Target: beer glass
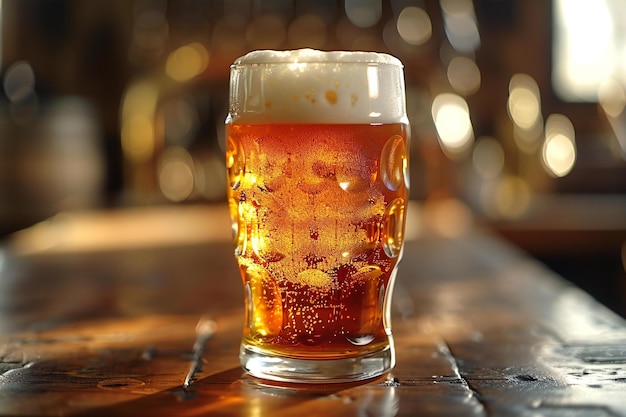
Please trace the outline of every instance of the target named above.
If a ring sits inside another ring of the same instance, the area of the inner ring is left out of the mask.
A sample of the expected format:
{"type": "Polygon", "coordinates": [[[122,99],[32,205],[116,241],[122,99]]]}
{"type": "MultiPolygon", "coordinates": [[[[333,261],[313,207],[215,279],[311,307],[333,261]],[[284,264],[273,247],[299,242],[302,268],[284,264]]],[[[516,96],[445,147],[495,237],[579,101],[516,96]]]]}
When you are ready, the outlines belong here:
{"type": "Polygon", "coordinates": [[[251,375],[269,380],[310,383],[347,382],[373,378],[389,371],[396,364],[390,322],[390,301],[398,262],[401,258],[408,193],[408,125],[405,108],[403,68],[399,60],[389,55],[370,52],[325,52],[306,49],[291,51],[254,51],[236,60],[231,67],[229,114],[226,121],[228,188],[228,197],[236,256],[243,282],[245,297],[245,322],[240,352],[241,365],[251,375]]]}

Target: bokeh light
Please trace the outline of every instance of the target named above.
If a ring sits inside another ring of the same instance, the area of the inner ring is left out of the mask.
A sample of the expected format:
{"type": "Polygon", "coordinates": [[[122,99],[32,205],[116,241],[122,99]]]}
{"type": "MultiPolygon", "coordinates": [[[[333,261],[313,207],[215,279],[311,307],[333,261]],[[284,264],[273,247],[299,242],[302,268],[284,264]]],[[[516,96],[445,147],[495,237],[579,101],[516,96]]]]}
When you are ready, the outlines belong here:
{"type": "Polygon", "coordinates": [[[473,225],[473,215],[467,205],[459,199],[453,198],[438,198],[440,199],[427,200],[424,205],[423,212],[426,224],[430,231],[447,238],[457,238],[469,232],[473,225]]]}
{"type": "Polygon", "coordinates": [[[209,54],[205,47],[200,43],[194,42],[174,50],[167,58],[165,70],[168,76],[177,81],[184,82],[193,78],[205,71],[209,63],[209,54]]]}
{"type": "Polygon", "coordinates": [[[505,156],[503,148],[499,141],[491,137],[480,137],[477,141],[472,154],[472,159],[473,165],[477,173],[484,179],[491,179],[495,178],[501,174],[505,165],[505,156]]]}
{"type": "Polygon", "coordinates": [[[122,127],[122,147],[127,158],[136,162],[140,162],[148,160],[152,155],[155,149],[154,132],[154,125],[152,119],[147,116],[139,114],[135,114],[125,121],[122,127]]]}
{"type": "Polygon", "coordinates": [[[530,75],[518,73],[513,75],[509,83],[509,94],[507,102],[507,109],[509,117],[514,125],[514,139],[516,144],[523,152],[532,153],[536,151],[540,146],[543,130],[543,120],[541,104],[540,91],[537,82],[530,75]]]}
{"type": "Polygon", "coordinates": [[[202,152],[194,155],[194,179],[195,191],[201,196],[210,201],[218,201],[226,196],[226,190],[223,184],[227,182],[226,175],[226,169],[223,154],[211,152],[202,152]]]}
{"type": "Polygon", "coordinates": [[[572,169],[576,160],[575,132],[572,123],[565,115],[554,114],[549,116],[546,122],[545,135],[546,135],[542,153],[542,160],[548,173],[556,177],[562,177],[568,174],[572,169]]]}
{"type": "Polygon", "coordinates": [[[147,81],[132,84],[126,91],[122,101],[122,115],[121,138],[122,148],[125,158],[132,162],[137,163],[144,162],[151,158],[154,152],[156,144],[155,131],[155,123],[154,119],[155,115],[158,97],[158,89],[156,85],[147,81]]]}
{"type": "Polygon", "coordinates": [[[432,37],[432,23],[427,13],[422,8],[411,6],[405,8],[399,13],[396,24],[397,31],[403,40],[409,44],[414,45],[420,45],[425,43],[432,37]]]}
{"type": "Polygon", "coordinates": [[[621,151],[621,157],[626,159],[626,89],[624,85],[614,78],[609,78],[601,83],[599,87],[598,94],[599,105],[606,117],[617,142],[618,146],[621,151]]]}
{"type": "Polygon", "coordinates": [[[530,129],[540,121],[541,115],[541,106],[538,86],[533,78],[524,74],[515,74],[511,79],[509,86],[508,111],[513,122],[522,129],[530,129]]]}
{"type": "Polygon", "coordinates": [[[35,84],[35,76],[32,66],[26,61],[18,61],[11,65],[6,71],[3,82],[4,91],[9,100],[14,103],[24,101],[34,94],[35,84]]]}
{"type": "Polygon", "coordinates": [[[382,15],[382,0],[345,0],[345,13],[351,23],[358,27],[363,28],[371,27],[378,23],[382,15]]]}
{"type": "Polygon", "coordinates": [[[447,77],[450,84],[455,90],[461,94],[468,96],[478,91],[481,84],[481,75],[480,70],[475,62],[470,58],[462,56],[458,56],[453,58],[448,65],[447,72],[447,77]]]}
{"type": "Polygon", "coordinates": [[[194,175],[193,160],[190,154],[185,148],[177,146],[173,146],[165,149],[161,158],[158,170],[158,181],[160,189],[164,196],[170,200],[176,202],[182,201],[190,197],[194,190],[194,175]]]}
{"type": "Polygon", "coordinates": [[[490,183],[481,190],[480,198],[484,212],[490,217],[498,219],[503,219],[512,220],[519,219],[527,213],[531,205],[532,199],[532,191],[530,186],[524,178],[516,175],[507,175],[501,177],[490,183]]]}
{"type": "Polygon", "coordinates": [[[621,48],[620,42],[615,35],[615,25],[611,11],[605,0],[598,0],[591,2],[583,0],[556,0],[555,5],[555,31],[557,35],[554,39],[554,70],[552,76],[552,81],[558,95],[568,101],[593,101],[597,99],[598,86],[613,73],[617,73],[620,65],[619,54],[613,53],[621,48]]]}
{"type": "Polygon", "coordinates": [[[470,148],[474,138],[472,125],[470,117],[468,104],[463,98],[455,94],[447,93],[438,95],[433,101],[431,112],[442,148],[447,155],[453,157],[463,153],[470,148]]]}
{"type": "Polygon", "coordinates": [[[480,36],[475,15],[473,4],[471,0],[441,0],[440,4],[443,14],[445,32],[450,43],[454,49],[460,52],[469,53],[473,52],[480,47],[480,36]]]}
{"type": "Polygon", "coordinates": [[[509,176],[502,179],[498,184],[495,202],[495,206],[498,213],[501,217],[511,219],[518,218],[525,214],[530,206],[532,193],[527,181],[521,177],[517,176],[509,176]]]}
{"type": "Polygon", "coordinates": [[[161,107],[161,111],[163,115],[163,132],[166,143],[175,144],[183,146],[190,146],[200,123],[200,117],[191,100],[186,97],[177,97],[169,100],[165,101],[161,107]]]}
{"type": "Polygon", "coordinates": [[[606,115],[612,118],[616,118],[623,114],[626,103],[626,92],[624,86],[614,78],[608,78],[601,83],[598,90],[598,95],[599,103],[606,115]]]}

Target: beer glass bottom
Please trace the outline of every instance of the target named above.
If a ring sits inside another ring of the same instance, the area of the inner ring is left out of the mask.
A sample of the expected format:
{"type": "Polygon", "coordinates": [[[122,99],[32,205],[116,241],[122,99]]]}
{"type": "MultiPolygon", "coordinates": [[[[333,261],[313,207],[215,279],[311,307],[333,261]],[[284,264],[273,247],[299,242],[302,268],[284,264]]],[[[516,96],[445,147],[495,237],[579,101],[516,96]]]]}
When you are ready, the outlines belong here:
{"type": "Polygon", "coordinates": [[[360,381],[374,378],[382,375],[391,370],[395,364],[395,353],[391,344],[380,350],[363,356],[328,360],[309,360],[271,355],[251,349],[242,343],[240,350],[240,361],[243,368],[251,375],[258,378],[281,382],[302,383],[312,384],[319,383],[342,383],[360,381]]]}

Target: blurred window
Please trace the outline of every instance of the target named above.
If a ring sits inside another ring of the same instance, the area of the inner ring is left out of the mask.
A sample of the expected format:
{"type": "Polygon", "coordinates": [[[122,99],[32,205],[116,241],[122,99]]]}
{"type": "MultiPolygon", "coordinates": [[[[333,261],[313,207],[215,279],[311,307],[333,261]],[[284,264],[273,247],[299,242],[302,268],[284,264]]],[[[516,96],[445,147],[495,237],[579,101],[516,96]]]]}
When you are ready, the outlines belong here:
{"type": "Polygon", "coordinates": [[[552,83],[555,91],[560,98],[568,102],[598,102],[598,90],[601,85],[612,79],[626,86],[626,2],[622,0],[553,0],[554,33],[552,54],[553,58],[552,83]]]}

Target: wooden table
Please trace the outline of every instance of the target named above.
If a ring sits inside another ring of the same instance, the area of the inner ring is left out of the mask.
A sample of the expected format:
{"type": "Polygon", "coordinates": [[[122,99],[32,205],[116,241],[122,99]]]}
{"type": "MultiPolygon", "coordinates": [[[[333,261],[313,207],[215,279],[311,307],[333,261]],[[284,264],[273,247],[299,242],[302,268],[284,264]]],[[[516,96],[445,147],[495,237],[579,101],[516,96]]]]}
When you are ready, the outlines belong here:
{"type": "Polygon", "coordinates": [[[289,416],[575,416],[626,416],[626,323],[587,295],[495,237],[470,226],[446,237],[429,227],[419,209],[414,213],[394,295],[393,320],[398,364],[391,374],[367,383],[308,387],[272,385],[244,375],[238,364],[238,348],[243,319],[242,289],[229,240],[229,223],[224,207],[180,207],[163,209],[59,216],[11,237],[0,254],[0,416],[70,415],[75,416],[289,416]],[[218,329],[203,348],[202,371],[196,374],[197,381],[186,390],[182,386],[191,364],[197,323],[205,323],[209,316],[218,329]]]}

